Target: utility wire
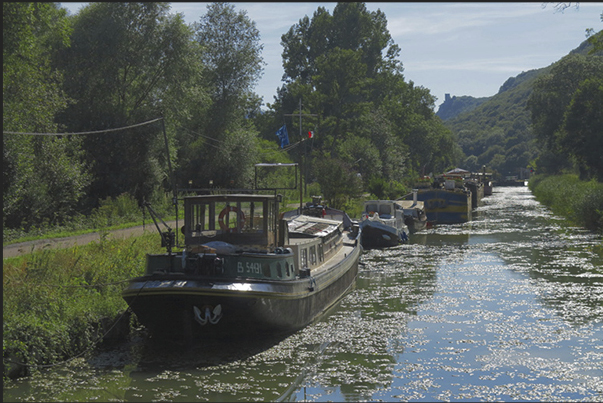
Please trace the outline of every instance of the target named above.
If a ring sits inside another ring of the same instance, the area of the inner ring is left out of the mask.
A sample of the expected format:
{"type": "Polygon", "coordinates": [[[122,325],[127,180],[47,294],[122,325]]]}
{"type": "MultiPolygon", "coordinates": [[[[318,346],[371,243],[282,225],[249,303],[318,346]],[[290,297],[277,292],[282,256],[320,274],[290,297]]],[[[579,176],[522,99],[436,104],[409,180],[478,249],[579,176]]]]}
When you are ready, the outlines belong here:
{"type": "Polygon", "coordinates": [[[3,131],[3,134],[30,135],[49,136],[77,135],[82,135],[95,134],[106,133],[125,130],[146,125],[162,120],[164,118],[158,118],[145,122],[124,127],[96,131],[78,132],[54,133],[43,133],[21,132],[3,131]]]}

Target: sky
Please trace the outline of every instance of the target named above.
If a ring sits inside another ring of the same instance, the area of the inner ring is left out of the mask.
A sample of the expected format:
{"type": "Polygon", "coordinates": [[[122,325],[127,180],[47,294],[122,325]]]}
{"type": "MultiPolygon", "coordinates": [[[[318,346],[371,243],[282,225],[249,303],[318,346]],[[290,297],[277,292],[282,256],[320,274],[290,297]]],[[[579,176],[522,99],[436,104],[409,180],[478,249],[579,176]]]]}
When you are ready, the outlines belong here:
{"type": "MultiPolygon", "coordinates": [[[[405,80],[426,88],[436,97],[436,110],[445,99],[445,95],[483,97],[495,95],[506,80],[523,72],[548,66],[578,47],[586,38],[586,29],[591,28],[596,32],[603,29],[601,18],[603,3],[591,2],[574,3],[562,12],[554,10],[555,3],[532,2],[528,3],[505,2],[499,3],[454,3],[366,2],[368,11],[380,10],[385,14],[392,39],[401,49],[399,59],[402,63],[405,80]]],[[[281,36],[306,15],[311,18],[320,5],[332,14],[337,3],[303,2],[232,2],[236,10],[245,11],[260,32],[260,41],[263,45],[264,73],[254,90],[263,98],[264,105],[273,102],[283,76],[281,36]]],[[[171,13],[182,13],[185,23],[199,22],[201,17],[206,14],[208,3],[171,3],[171,13]]],[[[73,14],[88,3],[59,3],[73,14]]]]}

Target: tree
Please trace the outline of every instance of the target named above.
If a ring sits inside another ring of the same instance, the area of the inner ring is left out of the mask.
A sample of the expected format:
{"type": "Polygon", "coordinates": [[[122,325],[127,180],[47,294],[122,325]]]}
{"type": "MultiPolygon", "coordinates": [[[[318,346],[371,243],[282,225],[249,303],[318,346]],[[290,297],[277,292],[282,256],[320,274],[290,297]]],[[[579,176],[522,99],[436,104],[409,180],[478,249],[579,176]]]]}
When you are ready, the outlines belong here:
{"type": "Polygon", "coordinates": [[[362,191],[361,180],[352,166],[342,161],[327,154],[323,154],[320,158],[317,158],[313,168],[313,172],[320,186],[322,192],[329,205],[335,208],[342,208],[349,197],[357,197],[362,191]]]}
{"type": "MultiPolygon", "coordinates": [[[[60,128],[55,122],[55,116],[67,106],[68,99],[61,89],[63,78],[60,72],[51,66],[52,55],[69,44],[70,26],[66,17],[66,12],[53,3],[3,3],[3,131],[10,132],[56,133],[60,128]]],[[[23,226],[26,230],[32,225],[40,225],[45,221],[53,224],[63,222],[74,210],[83,196],[89,181],[85,166],[81,161],[79,138],[6,134],[3,137],[3,223],[8,229],[23,226]]]]}
{"type": "MultiPolygon", "coordinates": [[[[199,76],[200,70],[194,59],[198,49],[191,40],[192,32],[184,24],[181,16],[168,14],[169,3],[91,3],[73,17],[74,27],[71,47],[56,61],[66,72],[65,90],[76,102],[65,111],[61,120],[72,132],[100,130],[128,126],[161,117],[184,116],[192,111],[191,101],[194,96],[201,110],[199,76]]],[[[84,145],[94,178],[89,194],[92,207],[98,200],[128,192],[140,200],[149,199],[154,190],[168,178],[166,153],[161,124],[144,126],[117,133],[85,136],[84,145]]]]}
{"type": "Polygon", "coordinates": [[[441,168],[453,161],[459,149],[455,147],[451,132],[444,127],[433,111],[435,99],[426,89],[404,81],[402,65],[398,58],[400,49],[393,41],[387,29],[387,20],[381,11],[369,12],[364,3],[338,3],[331,16],[323,7],[318,7],[312,18],[304,17],[281,37],[283,48],[284,86],[279,89],[275,104],[270,105],[275,117],[273,125],[277,126],[278,117],[296,111],[299,99],[302,98],[305,109],[319,114],[319,135],[315,141],[315,149],[320,151],[315,161],[327,155],[338,160],[362,175],[364,186],[368,186],[374,176],[390,182],[402,180],[403,176],[423,168],[441,168]],[[364,149],[354,151],[354,145],[364,149]],[[375,154],[380,162],[374,164],[375,154]],[[354,164],[360,158],[362,162],[354,164]]]}
{"type": "Polygon", "coordinates": [[[562,128],[561,142],[564,149],[574,156],[578,165],[581,179],[586,180],[594,177],[603,182],[603,75],[588,79],[582,82],[574,94],[564,116],[562,128]]]}
{"type": "Polygon", "coordinates": [[[230,187],[247,185],[252,178],[253,164],[257,158],[256,147],[257,133],[250,121],[245,118],[259,109],[259,97],[253,92],[253,88],[263,73],[263,61],[261,54],[263,47],[259,42],[259,33],[254,22],[249,19],[245,11],[236,12],[233,6],[226,3],[213,3],[207,6],[207,12],[194,27],[196,40],[202,48],[201,59],[205,69],[205,79],[209,94],[211,105],[208,109],[208,117],[197,129],[197,134],[191,138],[190,148],[183,157],[182,163],[186,165],[182,173],[192,180],[201,184],[207,184],[211,179],[216,186],[230,187]]]}
{"type": "MultiPolygon", "coordinates": [[[[554,65],[549,74],[544,74],[536,80],[533,91],[528,101],[528,107],[532,115],[532,120],[535,137],[549,150],[547,157],[548,165],[544,165],[544,160],[537,162],[540,172],[559,173],[564,168],[568,168],[568,154],[574,158],[583,158],[575,154],[576,148],[572,145],[574,141],[573,134],[563,130],[564,120],[568,109],[578,90],[584,81],[593,77],[597,79],[603,77],[603,57],[594,55],[590,56],[585,56],[577,54],[569,54],[554,65]]],[[[571,128],[575,128],[573,119],[580,115],[581,108],[578,102],[590,102],[581,95],[573,106],[572,118],[569,123],[571,128]]],[[[584,92],[594,96],[597,93],[591,89],[584,92]]],[[[586,114],[592,118],[595,116],[586,114]]]]}

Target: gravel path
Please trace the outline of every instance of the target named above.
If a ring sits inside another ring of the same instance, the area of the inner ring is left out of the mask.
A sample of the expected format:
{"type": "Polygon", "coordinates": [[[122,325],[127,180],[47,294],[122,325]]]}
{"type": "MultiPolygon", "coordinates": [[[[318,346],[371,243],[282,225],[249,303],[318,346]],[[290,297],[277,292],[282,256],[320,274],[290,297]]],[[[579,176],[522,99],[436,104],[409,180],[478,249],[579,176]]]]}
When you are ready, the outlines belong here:
{"type": "MultiPolygon", "coordinates": [[[[84,245],[88,243],[100,240],[100,232],[96,232],[76,236],[61,238],[53,238],[30,241],[3,246],[3,258],[8,258],[30,253],[47,248],[66,248],[78,245],[84,245]]],[[[111,231],[109,231],[111,237],[124,238],[141,235],[144,233],[153,232],[158,234],[157,229],[154,224],[151,222],[144,225],[111,231]]],[[[174,231],[176,227],[176,221],[166,222],[174,231]]],[[[160,225],[161,230],[165,229],[164,225],[160,225]]]]}

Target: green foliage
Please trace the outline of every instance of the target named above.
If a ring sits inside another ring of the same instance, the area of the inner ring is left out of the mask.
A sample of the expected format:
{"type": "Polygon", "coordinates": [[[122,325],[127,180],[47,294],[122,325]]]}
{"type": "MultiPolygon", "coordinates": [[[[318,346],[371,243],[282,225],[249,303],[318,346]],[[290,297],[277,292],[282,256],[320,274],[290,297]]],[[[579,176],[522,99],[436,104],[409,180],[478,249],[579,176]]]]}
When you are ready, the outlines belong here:
{"type": "Polygon", "coordinates": [[[141,215],[141,211],[137,202],[128,194],[122,194],[114,199],[110,197],[100,201],[100,206],[91,213],[91,220],[95,223],[95,227],[100,228],[109,227],[121,222],[134,222],[138,220],[141,215]]]}
{"type": "MultiPolygon", "coordinates": [[[[68,44],[70,28],[65,16],[65,10],[58,9],[55,3],[3,3],[3,130],[17,132],[57,132],[58,126],[54,121],[55,115],[66,107],[68,100],[62,90],[62,74],[51,66],[52,55],[68,44]]],[[[85,167],[81,160],[78,139],[24,136],[16,134],[5,134],[3,138],[3,226],[16,227],[31,227],[45,220],[55,223],[62,223],[73,213],[89,182],[85,167]]]]}
{"type": "Polygon", "coordinates": [[[536,161],[541,173],[559,174],[568,164],[557,164],[558,160],[574,162],[579,170],[581,179],[587,179],[598,176],[603,170],[603,162],[597,149],[601,143],[603,135],[600,129],[602,101],[600,82],[603,78],[603,56],[575,54],[570,54],[555,64],[548,74],[541,75],[534,85],[534,90],[529,99],[528,107],[532,114],[534,133],[541,143],[554,158],[548,158],[555,164],[547,164],[546,160],[536,161]]]}
{"type": "Polygon", "coordinates": [[[563,149],[569,151],[569,154],[575,158],[582,179],[594,177],[603,183],[603,67],[600,76],[584,80],[573,95],[565,114],[559,141],[563,149]]]}
{"type": "MultiPolygon", "coordinates": [[[[90,3],[73,18],[74,29],[70,48],[61,53],[57,63],[69,78],[65,83],[65,91],[76,101],[60,117],[60,121],[72,132],[91,131],[121,127],[150,120],[162,116],[184,116],[178,109],[190,112],[191,96],[198,102],[199,88],[199,67],[193,63],[198,49],[191,40],[192,32],[184,25],[181,16],[168,14],[168,3],[90,3]]],[[[95,208],[97,200],[130,192],[142,203],[168,177],[166,153],[161,122],[154,125],[133,128],[128,131],[85,136],[83,146],[93,177],[89,193],[89,205],[95,208]]]]}
{"type": "MultiPolygon", "coordinates": [[[[160,242],[156,234],[122,240],[107,239],[84,246],[58,250],[46,250],[15,258],[3,259],[3,358],[35,366],[56,363],[82,353],[96,343],[127,307],[120,294],[127,280],[143,273],[146,253],[160,252],[160,242]]],[[[11,365],[4,367],[5,378],[11,365]]]]}
{"type": "Polygon", "coordinates": [[[582,181],[575,175],[566,174],[557,176],[538,175],[532,178],[529,182],[529,187],[539,202],[551,208],[553,212],[566,218],[572,223],[603,234],[603,184],[595,180],[587,181],[582,181]]]}
{"type": "MultiPolygon", "coordinates": [[[[137,201],[130,194],[123,194],[113,199],[109,197],[100,201],[100,206],[92,211],[89,215],[77,214],[73,215],[60,224],[52,223],[48,220],[44,220],[26,227],[14,228],[4,228],[3,239],[4,244],[48,238],[58,238],[102,230],[114,229],[126,226],[138,225],[150,220],[148,213],[140,208],[137,201]]],[[[153,209],[165,220],[175,217],[175,211],[172,200],[172,195],[158,190],[149,200],[153,209]]],[[[183,211],[181,207],[178,213],[182,216],[183,211]]]]}
{"type": "Polygon", "coordinates": [[[201,22],[195,25],[196,39],[203,47],[202,60],[206,69],[215,104],[226,110],[215,110],[221,114],[222,119],[227,118],[232,112],[230,108],[240,108],[243,98],[258,81],[262,73],[264,64],[261,54],[263,47],[259,42],[260,36],[254,22],[249,19],[245,11],[236,12],[233,5],[215,2],[208,5],[206,14],[201,17],[201,22]]]}
{"type": "MultiPolygon", "coordinates": [[[[299,109],[299,100],[303,99],[303,114],[318,113],[318,120],[308,118],[304,121],[305,127],[319,126],[314,144],[313,164],[328,154],[344,163],[348,169],[360,172],[365,188],[373,176],[383,177],[388,181],[401,181],[405,174],[423,169],[439,170],[457,161],[461,154],[451,134],[434,114],[434,98],[427,89],[404,81],[401,64],[397,58],[401,50],[394,44],[388,31],[385,15],[381,11],[369,12],[364,3],[338,3],[331,16],[323,7],[318,7],[312,18],[303,17],[282,36],[285,84],[278,92],[275,103],[271,104],[272,128],[263,121],[264,127],[274,133],[275,127],[280,127],[281,115],[296,113],[299,109]]],[[[298,132],[297,122],[293,118],[291,132],[298,132]]]]}
{"type": "Polygon", "coordinates": [[[369,192],[377,198],[375,199],[386,200],[394,200],[399,198],[409,193],[408,188],[404,185],[396,181],[392,182],[387,181],[380,177],[375,177],[371,179],[368,188],[369,192]]]}
{"type": "Polygon", "coordinates": [[[250,90],[256,83],[263,71],[263,60],[260,55],[263,46],[259,44],[259,32],[244,11],[236,12],[233,5],[222,3],[213,3],[207,6],[207,13],[193,26],[195,42],[201,50],[199,60],[203,66],[203,82],[208,95],[207,109],[205,115],[201,114],[185,124],[187,129],[186,136],[181,136],[179,145],[180,167],[177,172],[177,177],[182,184],[190,180],[199,187],[206,188],[211,180],[215,187],[227,188],[240,187],[250,187],[253,181],[253,164],[258,162],[257,132],[251,120],[244,119],[259,109],[259,98],[250,90]]]}
{"type": "Polygon", "coordinates": [[[323,158],[318,158],[313,167],[313,174],[320,186],[321,192],[328,205],[339,210],[352,198],[359,196],[362,190],[360,177],[349,165],[339,159],[330,157],[325,155],[323,158]]]}

